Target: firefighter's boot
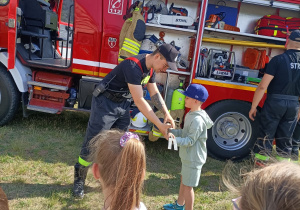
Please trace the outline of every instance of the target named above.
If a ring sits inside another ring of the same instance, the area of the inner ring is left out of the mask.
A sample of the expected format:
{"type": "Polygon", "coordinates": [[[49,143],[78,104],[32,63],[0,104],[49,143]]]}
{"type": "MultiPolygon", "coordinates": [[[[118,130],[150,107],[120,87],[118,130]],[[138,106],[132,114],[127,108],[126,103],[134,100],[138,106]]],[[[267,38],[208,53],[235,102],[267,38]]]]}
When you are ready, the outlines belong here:
{"type": "Polygon", "coordinates": [[[84,196],[84,188],[85,180],[87,175],[88,169],[88,167],[83,166],[78,163],[76,163],[74,167],[74,180],[73,193],[74,197],[83,198],[84,196]]]}

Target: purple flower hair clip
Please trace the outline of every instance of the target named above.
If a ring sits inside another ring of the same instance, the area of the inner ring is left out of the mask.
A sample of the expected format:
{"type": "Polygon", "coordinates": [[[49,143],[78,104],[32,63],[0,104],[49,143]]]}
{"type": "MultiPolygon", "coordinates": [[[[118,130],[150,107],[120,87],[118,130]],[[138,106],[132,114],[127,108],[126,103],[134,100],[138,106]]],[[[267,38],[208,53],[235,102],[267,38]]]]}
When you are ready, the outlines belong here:
{"type": "Polygon", "coordinates": [[[120,146],[123,147],[125,146],[126,142],[130,139],[134,138],[138,140],[140,140],[138,135],[130,132],[125,132],[124,134],[120,139],[120,146]]]}

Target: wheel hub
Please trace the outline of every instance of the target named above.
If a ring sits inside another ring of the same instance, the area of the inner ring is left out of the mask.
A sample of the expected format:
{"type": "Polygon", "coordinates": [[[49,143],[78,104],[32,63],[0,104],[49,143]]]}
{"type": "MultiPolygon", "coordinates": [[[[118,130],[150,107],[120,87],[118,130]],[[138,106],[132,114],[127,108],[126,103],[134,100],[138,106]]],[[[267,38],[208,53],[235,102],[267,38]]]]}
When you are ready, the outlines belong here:
{"type": "Polygon", "coordinates": [[[245,145],[246,145],[250,138],[252,134],[250,121],[242,114],[237,112],[227,112],[220,116],[215,120],[215,124],[212,129],[213,138],[216,144],[222,148],[226,150],[236,150],[241,148],[245,145]]]}
{"type": "Polygon", "coordinates": [[[225,118],[220,120],[218,124],[218,126],[220,126],[219,130],[218,128],[218,133],[222,138],[229,139],[233,138],[238,134],[239,130],[239,126],[237,120],[233,118],[227,117],[225,118]]]}

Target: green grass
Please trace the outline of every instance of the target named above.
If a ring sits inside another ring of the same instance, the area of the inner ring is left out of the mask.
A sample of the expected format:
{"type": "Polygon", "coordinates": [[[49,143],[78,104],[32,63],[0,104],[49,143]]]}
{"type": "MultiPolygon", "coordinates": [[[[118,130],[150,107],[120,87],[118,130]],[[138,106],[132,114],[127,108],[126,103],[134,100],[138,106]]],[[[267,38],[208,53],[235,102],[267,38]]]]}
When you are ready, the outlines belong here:
{"type": "MultiPolygon", "coordinates": [[[[90,170],[86,182],[86,196],[81,200],[72,198],[71,192],[73,181],[73,167],[78,157],[88,121],[88,113],[68,112],[58,115],[54,115],[39,113],[33,113],[27,118],[22,118],[22,114],[20,111],[13,121],[9,124],[0,128],[0,185],[8,196],[10,209],[101,209],[103,205],[103,197],[99,184],[93,177],[90,170]]],[[[149,210],[161,209],[162,205],[174,201],[177,197],[180,180],[180,160],[177,152],[173,150],[167,150],[167,141],[162,139],[156,142],[145,141],[147,156],[147,171],[142,200],[149,210]]],[[[199,186],[195,189],[195,209],[232,209],[229,192],[220,189],[220,176],[225,165],[225,162],[221,162],[208,157],[207,163],[204,165],[199,186]]]]}

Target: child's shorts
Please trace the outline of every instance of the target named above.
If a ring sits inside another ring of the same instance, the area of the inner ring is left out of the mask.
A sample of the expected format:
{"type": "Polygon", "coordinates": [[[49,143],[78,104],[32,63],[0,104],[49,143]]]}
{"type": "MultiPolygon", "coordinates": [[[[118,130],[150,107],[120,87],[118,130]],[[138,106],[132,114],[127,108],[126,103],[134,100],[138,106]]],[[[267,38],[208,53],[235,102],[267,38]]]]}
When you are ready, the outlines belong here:
{"type": "Polygon", "coordinates": [[[202,166],[201,167],[197,167],[189,166],[185,164],[182,164],[182,168],[181,172],[182,178],[182,182],[185,186],[196,187],[197,187],[199,183],[200,177],[202,166]]]}

